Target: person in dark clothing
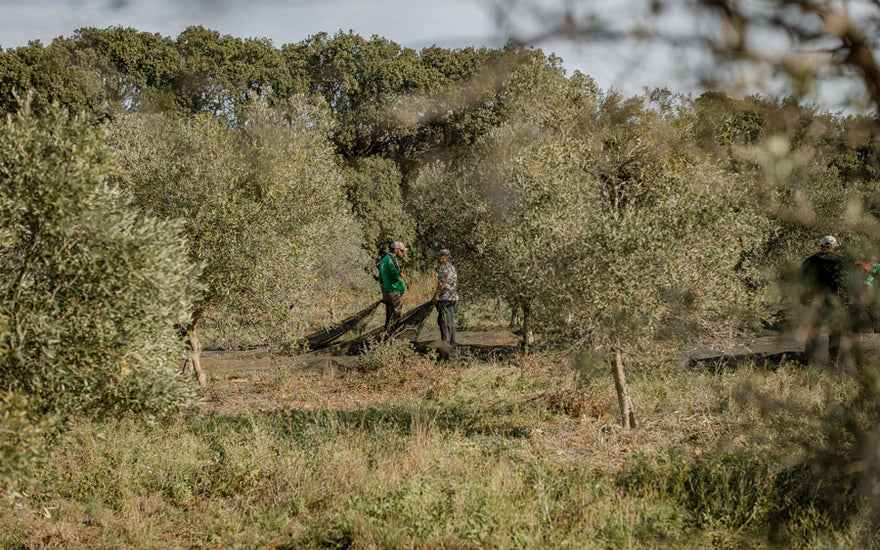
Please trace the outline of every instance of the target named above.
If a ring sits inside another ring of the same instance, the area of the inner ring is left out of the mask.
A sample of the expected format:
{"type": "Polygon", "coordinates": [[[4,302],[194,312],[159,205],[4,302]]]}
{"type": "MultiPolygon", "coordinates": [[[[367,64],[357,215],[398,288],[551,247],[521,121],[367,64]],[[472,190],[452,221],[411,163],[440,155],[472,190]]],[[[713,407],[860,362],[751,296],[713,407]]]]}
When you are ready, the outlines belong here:
{"type": "Polygon", "coordinates": [[[804,320],[805,336],[805,355],[808,362],[818,361],[826,363],[837,360],[839,354],[844,312],[841,296],[843,288],[844,264],[843,258],[837,253],[838,242],[835,237],[829,235],[822,238],[819,252],[808,257],[802,262],[800,272],[803,289],[803,304],[808,307],[804,320]],[[820,358],[820,334],[824,328],[828,333],[828,358],[820,358]]]}
{"type": "Polygon", "coordinates": [[[401,274],[400,261],[407,249],[403,243],[396,241],[390,244],[390,252],[385,255],[379,264],[379,278],[382,286],[383,300],[386,310],[386,316],[384,328],[385,332],[401,317],[402,307],[402,297],[406,287],[405,282],[401,274]]]}

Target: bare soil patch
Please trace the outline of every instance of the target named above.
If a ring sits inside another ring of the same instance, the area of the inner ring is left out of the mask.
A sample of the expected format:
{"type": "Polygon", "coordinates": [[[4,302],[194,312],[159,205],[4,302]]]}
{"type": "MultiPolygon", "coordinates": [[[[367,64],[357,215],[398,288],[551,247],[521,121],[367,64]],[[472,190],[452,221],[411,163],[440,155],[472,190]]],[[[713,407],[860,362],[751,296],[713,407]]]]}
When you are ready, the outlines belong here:
{"type": "MultiPolygon", "coordinates": [[[[248,410],[259,411],[282,409],[309,410],[327,409],[334,410],[350,410],[369,406],[403,396],[427,397],[456,379],[457,361],[435,363],[427,359],[397,373],[396,379],[379,381],[370,373],[357,371],[357,356],[336,355],[325,350],[294,356],[275,355],[264,349],[243,351],[206,351],[202,357],[202,365],[209,379],[206,406],[209,412],[227,414],[248,410]]],[[[508,350],[517,347],[520,337],[508,330],[495,329],[482,331],[462,331],[457,333],[457,341],[463,351],[471,348],[508,350]]],[[[428,342],[440,338],[436,327],[425,327],[420,342],[428,342]]]]}

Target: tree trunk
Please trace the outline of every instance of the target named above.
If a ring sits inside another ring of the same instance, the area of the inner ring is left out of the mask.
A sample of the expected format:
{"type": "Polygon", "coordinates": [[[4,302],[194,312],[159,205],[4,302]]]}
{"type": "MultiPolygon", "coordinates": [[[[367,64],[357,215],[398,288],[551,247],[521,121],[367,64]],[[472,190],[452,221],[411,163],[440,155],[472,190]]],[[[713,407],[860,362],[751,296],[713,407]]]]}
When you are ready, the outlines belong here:
{"type": "Polygon", "coordinates": [[[183,375],[193,375],[201,388],[207,385],[206,375],[201,367],[200,358],[202,350],[202,345],[197,335],[196,330],[197,324],[204,312],[203,308],[195,311],[189,324],[182,328],[183,335],[185,338],[188,355],[183,364],[182,371],[183,375]]]}
{"type": "Polygon", "coordinates": [[[622,416],[622,424],[624,428],[634,429],[638,427],[638,423],[635,414],[634,409],[625,375],[623,362],[619,348],[615,350],[614,366],[613,371],[618,400],[622,416]]]}
{"type": "Polygon", "coordinates": [[[329,308],[330,308],[331,323],[336,324],[337,322],[337,317],[335,309],[335,304],[336,292],[334,291],[331,295],[329,308]]]}
{"type": "Polygon", "coordinates": [[[207,382],[205,373],[201,367],[200,361],[200,357],[202,350],[202,346],[194,329],[188,333],[186,343],[189,356],[187,358],[184,363],[183,372],[186,375],[193,375],[197,380],[200,387],[205,387],[207,382]]]}
{"type": "Polygon", "coordinates": [[[529,301],[522,301],[522,345],[527,353],[529,347],[533,342],[533,335],[531,327],[531,307],[529,301]]]}
{"type": "Polygon", "coordinates": [[[519,308],[519,304],[515,300],[509,301],[511,314],[510,317],[509,328],[513,328],[520,324],[519,308]]]}

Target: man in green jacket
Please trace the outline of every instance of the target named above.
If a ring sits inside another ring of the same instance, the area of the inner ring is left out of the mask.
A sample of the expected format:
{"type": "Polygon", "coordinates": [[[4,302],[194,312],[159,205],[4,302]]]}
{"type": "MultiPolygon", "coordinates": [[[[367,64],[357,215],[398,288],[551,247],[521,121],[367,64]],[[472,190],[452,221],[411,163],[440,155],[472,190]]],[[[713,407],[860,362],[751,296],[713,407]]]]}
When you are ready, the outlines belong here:
{"type": "Polygon", "coordinates": [[[386,310],[386,316],[384,330],[386,331],[400,318],[402,310],[402,296],[405,291],[406,286],[401,274],[400,261],[407,249],[402,242],[394,241],[389,247],[391,251],[384,256],[379,265],[379,278],[382,286],[383,300],[386,310]]]}

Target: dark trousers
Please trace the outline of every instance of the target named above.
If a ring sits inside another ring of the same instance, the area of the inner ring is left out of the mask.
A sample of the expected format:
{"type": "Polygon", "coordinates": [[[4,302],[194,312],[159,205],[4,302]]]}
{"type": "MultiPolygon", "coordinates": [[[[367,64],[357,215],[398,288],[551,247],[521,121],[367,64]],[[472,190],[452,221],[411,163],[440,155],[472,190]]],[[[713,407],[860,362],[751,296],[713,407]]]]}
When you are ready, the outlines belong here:
{"type": "Polygon", "coordinates": [[[455,333],[454,310],[456,302],[452,301],[438,301],[436,305],[438,316],[437,320],[440,330],[442,340],[451,344],[455,344],[455,333]]]}
{"type": "Polygon", "coordinates": [[[836,362],[839,358],[844,321],[847,313],[839,303],[836,296],[824,295],[814,300],[803,316],[803,323],[805,334],[805,357],[808,362],[829,365],[836,362]],[[827,333],[827,354],[823,353],[821,337],[823,333],[827,333]]]}
{"type": "Polygon", "coordinates": [[[383,291],[383,303],[385,304],[386,314],[384,328],[386,330],[400,319],[402,311],[402,294],[397,292],[383,291]]]}

